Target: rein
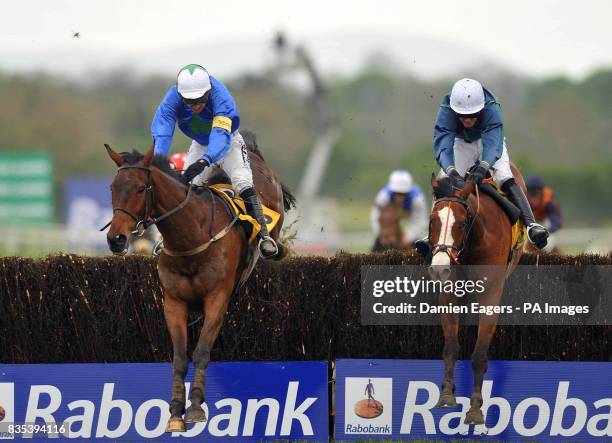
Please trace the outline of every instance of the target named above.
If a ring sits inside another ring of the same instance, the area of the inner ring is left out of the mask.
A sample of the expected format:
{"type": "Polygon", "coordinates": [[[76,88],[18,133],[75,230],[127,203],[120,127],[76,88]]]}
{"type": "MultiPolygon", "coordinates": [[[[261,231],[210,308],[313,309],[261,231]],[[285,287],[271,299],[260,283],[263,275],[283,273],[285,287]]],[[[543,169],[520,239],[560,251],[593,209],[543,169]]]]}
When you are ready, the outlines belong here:
{"type": "MultiPolygon", "coordinates": [[[[467,200],[452,196],[439,198],[434,201],[434,208],[438,203],[448,202],[448,208],[450,209],[451,202],[458,203],[464,207],[468,215],[468,227],[464,230],[462,238],[459,246],[452,245],[448,245],[440,243],[433,245],[432,252],[432,256],[439,252],[443,252],[447,254],[453,264],[459,264],[459,256],[465,248],[469,235],[479,214],[480,202],[478,186],[476,186],[477,205],[475,214],[473,213],[467,200]]],[[[445,238],[448,225],[448,218],[447,220],[447,226],[445,226],[445,238]]]]}

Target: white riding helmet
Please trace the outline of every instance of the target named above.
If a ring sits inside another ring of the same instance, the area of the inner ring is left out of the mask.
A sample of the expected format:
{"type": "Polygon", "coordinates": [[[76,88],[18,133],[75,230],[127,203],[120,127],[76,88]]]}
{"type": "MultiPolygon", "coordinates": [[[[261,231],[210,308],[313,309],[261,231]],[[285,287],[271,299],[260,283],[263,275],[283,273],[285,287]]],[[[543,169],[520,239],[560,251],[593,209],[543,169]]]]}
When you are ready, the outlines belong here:
{"type": "Polygon", "coordinates": [[[178,92],[183,98],[190,99],[196,99],[201,97],[211,89],[210,77],[207,71],[202,66],[195,64],[188,64],[179,71],[177,79],[177,86],[178,92]]]}
{"type": "Polygon", "coordinates": [[[389,181],[388,186],[391,191],[397,193],[408,193],[412,189],[413,185],[413,180],[411,175],[408,171],[404,170],[396,170],[391,173],[389,177],[389,181]]]}
{"type": "Polygon", "coordinates": [[[468,78],[464,78],[455,83],[452,89],[450,97],[450,108],[458,114],[474,114],[482,110],[485,104],[484,91],[482,86],[478,81],[468,78]]]}

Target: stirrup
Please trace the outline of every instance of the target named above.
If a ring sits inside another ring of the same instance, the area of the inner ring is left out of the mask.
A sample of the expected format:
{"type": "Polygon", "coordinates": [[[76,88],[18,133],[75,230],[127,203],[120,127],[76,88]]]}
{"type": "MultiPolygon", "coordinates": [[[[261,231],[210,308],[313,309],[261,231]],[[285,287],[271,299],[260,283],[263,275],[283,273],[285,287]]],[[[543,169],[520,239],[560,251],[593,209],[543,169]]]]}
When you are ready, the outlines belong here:
{"type": "Polygon", "coordinates": [[[260,237],[258,244],[258,249],[261,253],[264,258],[270,258],[275,256],[279,253],[279,249],[277,243],[270,236],[260,237]],[[264,254],[263,250],[262,249],[262,243],[265,241],[270,241],[274,247],[275,251],[271,254],[264,254]]]}
{"type": "Polygon", "coordinates": [[[547,228],[537,223],[533,222],[527,228],[527,236],[529,241],[536,246],[541,249],[545,247],[547,245],[547,241],[550,234],[549,233],[547,228]],[[533,228],[540,228],[543,232],[542,231],[543,240],[537,243],[533,240],[532,239],[530,233],[533,228]]]}
{"type": "Polygon", "coordinates": [[[163,240],[158,240],[154,245],[152,249],[152,255],[157,256],[159,256],[160,255],[163,248],[163,240]]]}

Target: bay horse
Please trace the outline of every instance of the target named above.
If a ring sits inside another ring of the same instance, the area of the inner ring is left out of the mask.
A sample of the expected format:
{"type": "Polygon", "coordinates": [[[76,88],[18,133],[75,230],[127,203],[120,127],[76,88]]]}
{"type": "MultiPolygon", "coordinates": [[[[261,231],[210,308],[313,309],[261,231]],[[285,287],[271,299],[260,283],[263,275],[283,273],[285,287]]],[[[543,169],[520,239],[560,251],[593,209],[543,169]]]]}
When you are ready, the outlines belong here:
{"type": "MultiPolygon", "coordinates": [[[[445,280],[449,278],[452,266],[468,270],[466,265],[481,265],[498,270],[484,277],[487,281],[485,293],[479,295],[478,304],[488,306],[499,306],[506,278],[520,258],[521,250],[516,251],[511,262],[508,261],[512,251],[512,223],[502,208],[489,195],[479,192],[474,181],[468,180],[465,187],[460,190],[453,188],[448,178],[438,180],[433,173],[431,183],[434,193],[435,199],[430,218],[429,237],[432,248],[430,274],[435,279],[445,280]]],[[[481,407],[483,403],[482,392],[483,379],[488,367],[488,350],[497,326],[498,315],[490,315],[480,314],[476,343],[471,357],[474,380],[470,406],[463,423],[477,425],[485,423],[481,407]]],[[[443,357],[445,370],[438,407],[457,407],[455,393],[454,368],[459,352],[458,332],[459,328],[458,314],[440,313],[444,337],[443,357]]],[[[441,293],[439,297],[439,305],[449,305],[454,296],[448,293],[441,293]]],[[[525,192],[525,186],[521,175],[514,165],[511,166],[515,180],[525,192]]]]}
{"type": "MultiPolygon", "coordinates": [[[[231,296],[251,272],[259,255],[256,244],[249,245],[246,229],[227,208],[221,197],[206,187],[199,195],[191,187],[187,188],[179,181],[179,173],[172,170],[167,159],[154,156],[153,146],[143,155],[136,152],[118,154],[105,144],[109,156],[119,168],[111,186],[113,210],[113,216],[107,236],[107,241],[112,252],[121,255],[125,253],[130,234],[138,233],[151,224],[156,224],[163,237],[163,247],[157,267],[164,298],[164,317],[173,345],[173,368],[172,399],[169,406],[170,414],[165,432],[185,432],[185,424],[208,420],[201,405],[205,399],[206,371],[212,349],[222,326],[231,296]],[[188,341],[187,328],[189,310],[199,310],[203,315],[203,324],[192,357],[195,369],[194,378],[190,393],[191,406],[185,411],[186,394],[184,382],[189,362],[187,354],[188,341]]],[[[263,160],[253,137],[246,137],[255,186],[262,203],[280,214],[280,218],[270,235],[277,240],[282,226],[284,212],[295,206],[295,198],[263,160]]],[[[279,242],[279,259],[287,252],[279,242]]]]}

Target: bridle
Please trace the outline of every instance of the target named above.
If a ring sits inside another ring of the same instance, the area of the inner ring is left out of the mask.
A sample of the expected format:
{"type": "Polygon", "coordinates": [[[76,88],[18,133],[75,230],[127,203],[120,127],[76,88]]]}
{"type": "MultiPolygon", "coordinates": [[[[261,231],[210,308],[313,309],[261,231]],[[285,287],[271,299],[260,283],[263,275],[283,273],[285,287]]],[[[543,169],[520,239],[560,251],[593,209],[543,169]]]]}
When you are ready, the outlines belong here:
{"type": "MultiPolygon", "coordinates": [[[[152,171],[149,167],[140,165],[125,165],[118,168],[118,173],[123,170],[128,169],[139,169],[147,172],[147,178],[145,202],[142,216],[138,217],[130,211],[120,207],[113,207],[113,215],[118,211],[126,214],[132,218],[136,223],[135,227],[131,232],[133,235],[142,236],[147,228],[158,223],[176,213],[187,205],[192,194],[193,185],[190,183],[185,199],[175,207],[157,217],[152,217],[152,212],[154,205],[152,178],[152,171]]],[[[204,251],[212,244],[227,235],[232,228],[237,223],[239,216],[235,214],[229,224],[216,234],[213,234],[213,230],[215,218],[215,199],[212,190],[206,186],[211,198],[212,208],[212,214],[210,226],[210,239],[197,247],[186,251],[174,251],[164,247],[160,251],[170,256],[183,257],[192,256],[200,253],[204,251]]],[[[112,222],[112,220],[99,230],[104,231],[112,222]]]]}
{"type": "MultiPolygon", "coordinates": [[[[131,234],[141,237],[147,228],[169,217],[179,211],[186,206],[191,196],[192,186],[190,185],[187,192],[186,198],[174,208],[157,217],[153,217],[152,213],[154,205],[154,201],[152,181],[152,171],[150,167],[139,165],[125,165],[118,168],[118,173],[123,170],[132,169],[137,169],[147,171],[147,183],[145,188],[146,196],[142,216],[138,217],[130,211],[124,208],[118,207],[113,207],[113,215],[118,211],[126,214],[135,221],[136,224],[131,234]]],[[[99,230],[104,231],[112,222],[112,220],[99,230]]]]}
{"type": "MultiPolygon", "coordinates": [[[[451,203],[458,203],[466,209],[467,217],[467,227],[464,229],[462,238],[459,246],[451,245],[440,243],[433,245],[431,255],[432,257],[439,252],[443,252],[448,255],[452,264],[459,264],[459,257],[467,244],[467,240],[478,215],[480,203],[479,199],[478,186],[476,186],[477,205],[476,212],[473,212],[467,200],[452,196],[438,198],[434,202],[433,208],[440,203],[448,202],[448,207],[450,212],[451,203]]],[[[445,225],[445,231],[448,227],[448,218],[446,227],[445,225]]],[[[430,222],[430,233],[431,231],[431,220],[430,222]]]]}

